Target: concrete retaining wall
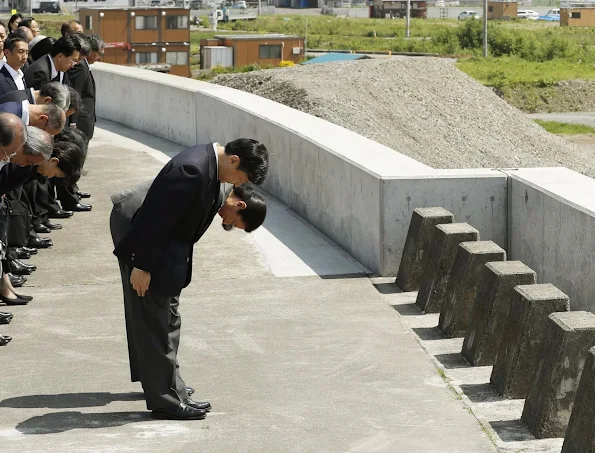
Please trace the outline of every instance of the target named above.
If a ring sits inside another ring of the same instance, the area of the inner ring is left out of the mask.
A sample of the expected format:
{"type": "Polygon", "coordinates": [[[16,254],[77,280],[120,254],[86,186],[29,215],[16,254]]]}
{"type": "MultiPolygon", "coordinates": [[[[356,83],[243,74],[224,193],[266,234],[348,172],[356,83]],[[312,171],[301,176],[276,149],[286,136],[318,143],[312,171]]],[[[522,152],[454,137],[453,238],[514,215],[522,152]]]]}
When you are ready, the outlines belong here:
{"type": "Polygon", "coordinates": [[[595,292],[595,246],[595,180],[565,168],[546,168],[544,169],[522,169],[511,173],[511,210],[510,259],[522,261],[537,272],[537,281],[552,283],[571,298],[571,310],[583,310],[595,312],[595,303],[593,299],[595,292]]]}
{"type": "Polygon", "coordinates": [[[242,136],[256,138],[265,143],[271,154],[270,173],[264,188],[348,251],[370,269],[381,275],[396,275],[412,212],[416,207],[443,206],[455,214],[456,220],[471,223],[480,231],[482,239],[491,239],[504,247],[506,235],[506,176],[500,172],[488,170],[468,171],[438,171],[364,137],[321,119],[251,94],[225,87],[180,77],[127,67],[98,63],[92,67],[99,95],[97,109],[98,116],[186,146],[214,141],[226,142],[242,136]]]}

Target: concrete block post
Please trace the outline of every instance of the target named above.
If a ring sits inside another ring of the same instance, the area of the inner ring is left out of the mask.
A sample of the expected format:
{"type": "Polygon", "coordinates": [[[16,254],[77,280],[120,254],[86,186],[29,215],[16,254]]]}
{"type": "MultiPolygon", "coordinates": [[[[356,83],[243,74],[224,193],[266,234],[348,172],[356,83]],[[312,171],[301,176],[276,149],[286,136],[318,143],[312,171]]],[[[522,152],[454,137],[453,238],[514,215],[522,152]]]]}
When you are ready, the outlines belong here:
{"type": "Polygon", "coordinates": [[[549,318],[550,313],[570,311],[569,297],[552,284],[536,284],[534,285],[520,285],[515,288],[510,311],[503,333],[496,361],[493,368],[490,381],[493,387],[506,398],[525,399],[529,393],[540,359],[547,353],[545,349],[548,338],[544,336],[549,318]]]}
{"type": "Polygon", "coordinates": [[[575,400],[563,443],[562,453],[586,453],[595,452],[595,406],[593,403],[595,400],[595,346],[589,350],[576,394],[575,400]]]}
{"type": "Polygon", "coordinates": [[[439,224],[444,224],[453,223],[454,219],[454,215],[445,209],[438,207],[431,207],[429,208],[419,208],[414,210],[412,216],[406,239],[396,280],[396,283],[402,291],[415,291],[419,290],[424,271],[429,261],[430,249],[435,228],[439,224]]]}
{"type": "Polygon", "coordinates": [[[479,240],[479,232],[467,223],[454,223],[450,224],[436,225],[432,242],[432,251],[430,261],[425,270],[420,289],[417,296],[416,303],[423,312],[430,313],[435,313],[440,312],[446,293],[459,244],[463,242],[479,240]]]}
{"type": "Polygon", "coordinates": [[[465,335],[461,354],[474,366],[494,365],[504,327],[509,311],[514,287],[518,285],[534,284],[536,280],[536,273],[520,261],[488,262],[484,269],[482,280],[473,308],[470,322],[465,335]]]}
{"type": "Polygon", "coordinates": [[[506,260],[506,251],[491,241],[479,241],[475,242],[464,242],[459,245],[445,299],[441,309],[438,327],[446,337],[463,337],[469,323],[474,303],[486,263],[506,260]]]}
{"type": "Polygon", "coordinates": [[[538,438],[564,437],[567,429],[583,368],[588,356],[589,350],[595,343],[595,314],[588,312],[577,311],[573,312],[554,313],[549,316],[545,334],[550,340],[547,345],[547,353],[542,356],[530,391],[525,403],[521,419],[526,424],[533,435],[538,438]]]}

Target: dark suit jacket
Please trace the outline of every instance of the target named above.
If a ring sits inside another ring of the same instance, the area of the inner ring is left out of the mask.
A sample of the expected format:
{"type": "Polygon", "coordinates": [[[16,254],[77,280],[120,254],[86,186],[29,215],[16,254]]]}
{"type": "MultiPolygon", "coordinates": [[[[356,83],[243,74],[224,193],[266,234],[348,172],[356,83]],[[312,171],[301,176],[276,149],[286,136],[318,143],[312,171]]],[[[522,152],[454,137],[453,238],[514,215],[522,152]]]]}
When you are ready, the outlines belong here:
{"type": "MultiPolygon", "coordinates": [[[[17,87],[15,82],[10,73],[4,65],[0,70],[0,96],[2,96],[13,91],[19,91],[17,87]]],[[[34,104],[33,94],[32,96],[31,90],[27,89],[25,91],[27,98],[29,102],[34,104]]],[[[26,80],[24,83],[26,88],[28,87],[26,80]]]]}
{"type": "Polygon", "coordinates": [[[4,195],[13,190],[18,188],[38,175],[36,166],[29,166],[21,167],[15,164],[8,163],[0,168],[0,195],[4,195]]]}
{"type": "Polygon", "coordinates": [[[70,119],[70,123],[76,123],[76,127],[85,133],[89,140],[93,137],[94,127],[96,121],[95,108],[95,101],[96,95],[94,79],[86,60],[83,60],[68,71],[70,84],[81,96],[84,109],[72,115],[70,119]]]}
{"type": "Polygon", "coordinates": [[[22,119],[23,111],[22,106],[22,102],[6,102],[8,103],[4,103],[0,104],[0,112],[6,112],[15,114],[17,116],[22,119]]]}
{"type": "Polygon", "coordinates": [[[29,98],[27,90],[15,90],[17,91],[12,91],[1,96],[0,97],[0,104],[1,104],[9,102],[21,102],[25,100],[29,101],[29,98]]]}
{"type": "MultiPolygon", "coordinates": [[[[48,83],[52,81],[51,74],[51,67],[50,56],[46,55],[31,63],[26,70],[24,70],[25,79],[27,86],[38,90],[48,83]]],[[[68,73],[65,73],[62,84],[69,85],[68,73]]],[[[55,81],[59,81],[59,73],[55,81]]]]}
{"type": "Polygon", "coordinates": [[[134,216],[129,230],[116,244],[114,255],[133,266],[151,273],[150,289],[164,296],[176,296],[190,283],[192,271],[192,260],[193,244],[200,239],[212,221],[217,211],[220,186],[217,176],[217,165],[212,144],[192,147],[180,153],[167,163],[152,183],[140,208],[134,216]]]}

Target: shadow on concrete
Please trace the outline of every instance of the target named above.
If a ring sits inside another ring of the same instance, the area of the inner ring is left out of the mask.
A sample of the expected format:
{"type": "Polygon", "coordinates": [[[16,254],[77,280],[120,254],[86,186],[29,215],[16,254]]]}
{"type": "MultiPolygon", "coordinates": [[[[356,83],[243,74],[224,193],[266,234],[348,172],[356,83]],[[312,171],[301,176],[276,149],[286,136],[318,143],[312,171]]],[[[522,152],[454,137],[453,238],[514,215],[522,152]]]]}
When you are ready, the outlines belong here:
{"type": "Polygon", "coordinates": [[[493,389],[489,383],[483,383],[481,384],[464,384],[460,386],[461,389],[466,396],[473,402],[479,403],[492,402],[497,402],[502,400],[501,396],[493,389]]]}
{"type": "Polygon", "coordinates": [[[377,283],[373,284],[373,285],[378,292],[384,295],[393,294],[398,294],[403,292],[397,285],[397,284],[393,282],[394,283],[377,283]]]}
{"type": "Polygon", "coordinates": [[[423,313],[418,306],[414,303],[409,303],[411,304],[404,304],[392,305],[395,310],[400,314],[404,316],[419,316],[423,314],[423,313]]]}
{"type": "Polygon", "coordinates": [[[412,329],[415,334],[422,340],[426,341],[443,340],[446,338],[441,331],[436,327],[418,327],[412,329]]]}
{"type": "Polygon", "coordinates": [[[501,440],[505,442],[512,442],[529,441],[535,439],[528,429],[520,419],[515,420],[495,421],[489,423],[501,440]]]}
{"type": "Polygon", "coordinates": [[[32,395],[19,397],[9,398],[0,402],[0,407],[19,408],[49,408],[56,409],[94,407],[98,407],[105,406],[115,401],[133,401],[144,400],[144,396],[142,392],[112,394],[108,392],[98,392],[96,393],[77,393],[50,395],[32,395]]]}
{"type": "Polygon", "coordinates": [[[54,434],[76,429],[91,429],[117,427],[132,423],[150,421],[151,417],[149,412],[121,412],[99,413],[84,413],[72,411],[66,412],[56,412],[33,417],[18,424],[15,428],[21,433],[30,435],[43,434],[54,434]]]}
{"type": "Polygon", "coordinates": [[[434,356],[446,369],[454,369],[471,368],[471,366],[466,360],[460,353],[448,353],[446,354],[438,354],[434,356]]]}

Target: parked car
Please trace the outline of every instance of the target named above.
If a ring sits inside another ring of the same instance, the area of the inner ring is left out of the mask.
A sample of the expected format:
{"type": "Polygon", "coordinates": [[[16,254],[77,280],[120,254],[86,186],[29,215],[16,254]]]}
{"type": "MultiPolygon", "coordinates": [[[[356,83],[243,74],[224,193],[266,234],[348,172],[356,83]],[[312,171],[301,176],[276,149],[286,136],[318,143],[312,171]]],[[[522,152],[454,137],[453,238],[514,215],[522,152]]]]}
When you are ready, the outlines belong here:
{"type": "Polygon", "coordinates": [[[466,10],[461,12],[458,16],[458,20],[477,19],[479,18],[479,14],[475,11],[471,10],[466,10]]]}
{"type": "Polygon", "coordinates": [[[59,2],[57,1],[43,1],[39,3],[39,8],[32,9],[33,14],[34,13],[59,13],[61,12],[59,2]]]}
{"type": "Polygon", "coordinates": [[[540,14],[535,11],[531,10],[518,10],[517,13],[517,17],[521,19],[536,20],[539,18],[540,14]]]}

